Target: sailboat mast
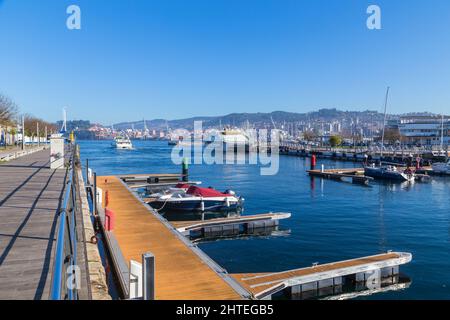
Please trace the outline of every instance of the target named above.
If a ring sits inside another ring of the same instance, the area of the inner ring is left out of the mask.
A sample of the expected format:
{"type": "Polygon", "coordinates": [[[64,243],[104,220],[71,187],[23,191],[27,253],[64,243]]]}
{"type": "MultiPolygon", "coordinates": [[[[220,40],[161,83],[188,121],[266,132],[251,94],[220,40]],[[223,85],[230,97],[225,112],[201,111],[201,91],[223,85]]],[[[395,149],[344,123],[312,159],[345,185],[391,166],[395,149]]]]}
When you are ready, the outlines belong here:
{"type": "Polygon", "coordinates": [[[440,148],[441,150],[439,151],[443,151],[443,147],[444,131],[444,114],[442,114],[441,121],[441,139],[440,148]]]}
{"type": "Polygon", "coordinates": [[[383,152],[385,135],[385,130],[387,115],[387,106],[389,94],[390,89],[389,85],[387,88],[385,100],[384,111],[384,116],[382,134],[381,151],[380,155],[383,156],[383,152]]]}

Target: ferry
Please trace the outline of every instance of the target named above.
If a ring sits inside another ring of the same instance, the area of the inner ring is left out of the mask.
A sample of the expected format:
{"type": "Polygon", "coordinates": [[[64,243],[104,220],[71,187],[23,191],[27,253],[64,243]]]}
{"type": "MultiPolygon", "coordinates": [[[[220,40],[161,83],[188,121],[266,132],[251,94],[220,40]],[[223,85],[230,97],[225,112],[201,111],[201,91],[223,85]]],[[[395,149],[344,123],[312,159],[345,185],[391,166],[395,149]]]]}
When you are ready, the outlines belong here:
{"type": "Polygon", "coordinates": [[[133,149],[133,146],[130,139],[127,137],[117,136],[112,144],[116,149],[122,149],[129,150],[133,149]]]}

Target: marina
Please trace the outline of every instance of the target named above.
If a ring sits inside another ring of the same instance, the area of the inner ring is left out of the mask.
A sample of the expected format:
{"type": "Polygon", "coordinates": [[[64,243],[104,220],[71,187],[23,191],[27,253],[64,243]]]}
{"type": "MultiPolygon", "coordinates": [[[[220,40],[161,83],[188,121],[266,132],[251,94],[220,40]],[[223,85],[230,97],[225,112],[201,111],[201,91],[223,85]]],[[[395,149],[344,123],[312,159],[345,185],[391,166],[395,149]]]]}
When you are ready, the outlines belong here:
{"type": "MultiPolygon", "coordinates": [[[[307,236],[314,238],[318,236],[312,233],[315,227],[311,229],[311,225],[309,221],[313,221],[318,218],[312,218],[319,212],[319,221],[325,218],[321,212],[322,208],[330,207],[327,205],[318,205],[316,196],[313,194],[320,194],[326,191],[320,191],[330,183],[336,183],[331,181],[328,183],[320,182],[320,178],[314,178],[314,185],[312,185],[308,177],[304,181],[312,198],[306,198],[303,202],[302,209],[297,211],[293,203],[279,206],[274,206],[274,202],[268,205],[269,202],[263,201],[264,207],[255,206],[255,202],[250,200],[257,195],[245,186],[246,178],[238,184],[233,184],[234,188],[246,196],[245,212],[264,212],[264,208],[269,208],[273,205],[274,212],[292,212],[291,217],[280,221],[279,225],[280,231],[287,227],[291,229],[288,235],[278,236],[267,236],[242,239],[237,236],[231,241],[220,241],[194,242],[199,249],[209,256],[216,266],[219,266],[219,270],[226,270],[227,274],[231,275],[240,274],[246,269],[255,273],[267,273],[268,270],[262,270],[254,263],[250,262],[254,258],[258,259],[258,250],[255,245],[262,242],[269,250],[264,251],[267,258],[271,257],[276,260],[277,252],[286,252],[283,256],[288,263],[283,263],[277,266],[275,264],[272,270],[294,270],[304,265],[312,264],[315,260],[324,261],[313,256],[306,258],[292,260],[289,264],[288,253],[288,249],[284,249],[282,244],[285,240],[294,237],[293,232],[298,234],[298,230],[299,226],[303,235],[301,239],[307,236]],[[307,202],[312,200],[315,207],[310,207],[307,202]],[[252,255],[248,255],[247,252],[252,252],[252,255]],[[236,261],[234,264],[228,261],[236,261]],[[308,232],[308,227],[311,232],[308,232]],[[245,262],[247,259],[249,262],[245,262]]],[[[179,167],[167,166],[161,166],[161,160],[168,156],[165,150],[169,150],[164,146],[164,142],[143,142],[136,145],[138,148],[135,155],[129,155],[132,157],[139,157],[139,161],[150,162],[155,164],[153,172],[177,172],[171,177],[166,173],[162,174],[168,178],[174,178],[173,182],[161,181],[161,188],[166,188],[175,184],[177,179],[183,179],[179,172],[181,171],[179,167]],[[152,152],[146,156],[142,153],[147,148],[151,148],[152,152]],[[159,161],[150,160],[154,157],[160,159],[159,161]]],[[[392,282],[390,286],[382,287],[367,291],[363,290],[363,286],[356,286],[360,289],[367,293],[359,296],[356,291],[353,295],[356,297],[361,297],[365,299],[372,298],[376,299],[378,294],[384,297],[394,297],[399,294],[403,295],[415,290],[411,286],[403,283],[395,282],[399,279],[398,276],[391,278],[392,282]]],[[[335,238],[342,233],[338,232],[335,237],[332,233],[330,236],[335,244],[330,245],[338,250],[343,250],[344,255],[322,248],[318,252],[326,252],[327,260],[331,262],[334,261],[340,261],[347,256],[349,260],[356,255],[353,251],[345,249],[352,247],[349,242],[349,247],[346,246],[346,237],[339,239],[335,238]]],[[[207,171],[205,173],[204,169],[212,169],[212,168],[197,166],[190,166],[189,178],[197,183],[201,181],[206,185],[210,184],[220,186],[223,176],[216,176],[207,171]],[[208,177],[208,182],[205,182],[205,177],[208,177]],[[197,171],[201,169],[201,172],[197,171]]],[[[150,175],[136,169],[136,166],[134,170],[126,169],[120,171],[125,173],[117,176],[122,177],[129,178],[126,184],[130,190],[136,190],[147,187],[146,179],[155,175],[150,175]],[[135,177],[139,177],[140,181],[134,181],[135,177]],[[138,175],[139,171],[142,174],[138,175]]],[[[203,226],[208,226],[209,223],[214,224],[214,218],[203,221],[194,220],[180,221],[167,221],[171,229],[176,231],[184,237],[189,236],[186,227],[190,227],[198,230],[199,235],[203,226]]],[[[301,161],[299,157],[298,160],[289,157],[285,158],[282,157],[283,165],[298,172],[295,177],[307,176],[306,172],[306,168],[310,168],[309,163],[301,161]],[[290,165],[298,164],[303,163],[304,170],[298,167],[291,167],[290,165]]],[[[397,198],[402,194],[402,184],[397,187],[388,185],[380,184],[376,181],[371,181],[370,186],[378,188],[393,188],[397,198]]],[[[417,259],[421,259],[420,255],[414,254],[417,244],[413,246],[405,242],[400,245],[396,245],[395,248],[400,247],[413,253],[413,262],[417,259]]],[[[373,228],[367,227],[373,223],[371,218],[365,221],[368,217],[367,212],[361,218],[364,220],[357,219],[363,226],[367,224],[364,228],[363,234],[373,228]]],[[[327,219],[339,224],[335,219],[343,215],[348,216],[348,209],[344,209],[346,213],[337,209],[337,215],[328,216],[327,219]]],[[[326,167],[338,166],[349,171],[355,171],[355,168],[345,168],[345,162],[341,163],[325,162],[326,167]]],[[[379,249],[364,251],[370,254],[394,249],[394,246],[387,246],[385,245],[379,249]]],[[[414,272],[410,271],[415,269],[409,263],[403,268],[406,274],[414,280],[414,272]]],[[[341,295],[351,297],[351,293],[339,291],[339,288],[335,288],[336,297],[341,295]]],[[[342,192],[349,192],[353,193],[357,191],[354,189],[346,190],[350,187],[342,187],[342,191],[335,190],[338,194],[342,192]]],[[[291,295],[287,294],[288,290],[283,290],[282,297],[290,296],[293,300],[300,295],[291,295]]],[[[158,188],[157,183],[153,180],[150,185],[151,189],[158,188]]],[[[233,172],[237,173],[244,168],[233,168],[233,172]]],[[[445,183],[446,180],[442,180],[438,177],[437,184],[445,183]]],[[[236,231],[235,227],[230,227],[227,232],[232,235],[232,229],[236,231]]],[[[248,167],[245,170],[250,172],[257,168],[248,167]]],[[[144,200],[137,191],[136,196],[142,201],[144,200]]],[[[427,188],[432,187],[428,184],[422,184],[420,185],[427,188]]],[[[217,233],[217,238],[220,239],[223,232],[217,233]]],[[[304,295],[305,298],[314,296],[309,293],[304,295]]],[[[103,177],[99,176],[98,181],[104,181],[103,177]]],[[[252,297],[252,292],[246,290],[249,296],[252,297]]],[[[267,266],[267,261],[265,258],[263,264],[267,266]]],[[[264,185],[264,179],[258,183],[264,185]]],[[[311,250],[317,250],[317,247],[311,247],[311,250]]],[[[304,199],[305,194],[300,196],[300,199],[304,199]]],[[[330,191],[327,191],[328,197],[331,196],[330,191]]],[[[222,167],[216,167],[214,170],[221,168],[229,170],[222,167]]],[[[273,297],[275,299],[279,298],[278,294],[273,297]]],[[[364,168],[359,168],[359,171],[364,171],[364,168]]],[[[279,178],[287,177],[282,174],[279,178]]],[[[137,261],[141,261],[139,257],[136,257],[137,261]]],[[[325,288],[325,292],[329,292],[329,289],[325,288]]],[[[100,172],[109,172],[104,169],[100,172]]],[[[232,224],[233,220],[225,219],[228,220],[232,224]]],[[[256,192],[262,192],[259,188],[256,192]]],[[[379,226],[379,223],[375,223],[375,226],[379,226]]],[[[367,203],[361,205],[366,207],[367,203]]],[[[350,225],[351,224],[353,220],[349,220],[350,225]]],[[[324,297],[328,299],[330,295],[324,297]]],[[[404,278],[401,274],[400,279],[404,278]]],[[[393,216],[387,219],[393,219],[393,216]]],[[[221,224],[223,221],[218,220],[221,224]]],[[[195,235],[196,231],[191,234],[195,235]]],[[[333,227],[330,224],[329,228],[333,227]]],[[[364,254],[359,255],[364,257],[364,254]]],[[[417,264],[413,263],[414,267],[417,264]]],[[[227,167],[230,169],[233,167],[227,167]]]]}
{"type": "MultiPolygon", "coordinates": [[[[393,251],[379,247],[371,252],[380,254],[355,256],[355,252],[340,240],[337,245],[345,254],[334,255],[327,251],[325,263],[318,263],[312,255],[309,260],[310,268],[304,259],[293,259],[290,264],[243,264],[243,259],[259,257],[259,250],[252,243],[263,242],[265,249],[262,257],[265,261],[280,254],[283,242],[294,237],[298,227],[306,223],[321,206],[316,204],[313,211],[304,205],[302,210],[290,212],[295,206],[276,206],[276,202],[270,202],[258,209],[252,199],[255,195],[242,185],[238,190],[250,198],[249,206],[242,209],[254,212],[264,212],[262,208],[279,210],[260,214],[236,213],[229,212],[224,215],[207,211],[178,214],[158,212],[146,198],[148,193],[186,190],[204,183],[198,173],[200,167],[194,166],[188,170],[177,168],[178,173],[167,169],[150,174],[131,168],[137,171],[122,170],[118,175],[97,175],[95,157],[82,169],[56,170],[61,179],[50,184],[61,188],[56,206],[69,193],[63,188],[65,179],[78,183],[79,197],[85,197],[67,218],[78,220],[79,227],[72,229],[70,221],[68,231],[82,235],[76,248],[76,261],[90,271],[79,276],[83,286],[75,292],[56,293],[54,283],[58,272],[59,250],[67,250],[61,244],[61,225],[59,220],[67,217],[56,215],[57,207],[49,208],[47,220],[53,219],[53,223],[44,225],[36,219],[37,215],[34,211],[24,224],[9,232],[19,237],[8,244],[6,233],[2,235],[4,258],[0,266],[4,287],[6,278],[18,278],[8,272],[19,274],[21,270],[7,265],[24,254],[20,250],[31,247],[39,254],[36,244],[18,245],[19,241],[33,241],[39,234],[50,233],[50,238],[40,243],[48,252],[43,261],[33,258],[33,263],[42,267],[23,279],[28,285],[21,287],[17,281],[8,282],[12,289],[3,292],[5,298],[19,299],[28,298],[50,299],[64,294],[68,299],[108,299],[107,287],[115,283],[115,297],[123,299],[192,299],[196,300],[213,299],[227,300],[244,299],[332,299],[365,298],[398,294],[412,290],[408,276],[414,280],[414,273],[410,266],[413,261],[423,259],[416,245],[394,245],[411,251],[393,251]],[[100,238],[106,252],[101,259],[96,245],[100,238]],[[107,258],[109,270],[106,274],[98,268],[105,263],[107,258]],[[233,266],[226,258],[229,254],[240,263],[233,266]],[[32,279],[41,279],[36,287],[30,286],[32,279]],[[85,173],[86,187],[80,173],[85,173]],[[37,230],[31,220],[36,221],[37,230]],[[92,205],[88,209],[88,200],[92,205]]],[[[367,179],[372,187],[379,182],[364,176],[364,168],[346,168],[296,171],[302,176],[311,175],[311,179],[352,179],[354,183],[364,183],[367,179]]],[[[2,171],[21,167],[50,173],[49,150],[43,150],[2,165],[2,171]]],[[[98,150],[98,145],[82,142],[79,148],[66,145],[66,160],[73,164],[85,162],[76,155],[90,152],[90,146],[98,150]]],[[[165,147],[155,142],[142,142],[129,156],[150,146],[154,152],[147,154],[162,159],[166,153],[165,147]]],[[[45,184],[33,179],[39,196],[46,189],[45,184]]],[[[0,208],[8,210],[11,197],[5,197],[0,208]]],[[[208,184],[220,185],[220,181],[208,174],[208,184]]],[[[314,194],[316,182],[308,181],[308,186],[314,194]]],[[[284,161],[287,166],[295,159],[287,157],[284,161]]],[[[425,166],[422,171],[428,174],[433,169],[425,166]]],[[[289,261],[285,252],[283,261],[289,261]]],[[[437,182],[445,178],[436,176],[437,182]]],[[[327,216],[327,220],[333,220],[333,216],[327,216]]],[[[325,252],[325,246],[318,252],[325,252]]],[[[334,241],[335,236],[328,234],[334,241]]],[[[62,206],[67,208],[64,200],[62,206]]],[[[324,188],[322,180],[320,188],[324,188]]]]}

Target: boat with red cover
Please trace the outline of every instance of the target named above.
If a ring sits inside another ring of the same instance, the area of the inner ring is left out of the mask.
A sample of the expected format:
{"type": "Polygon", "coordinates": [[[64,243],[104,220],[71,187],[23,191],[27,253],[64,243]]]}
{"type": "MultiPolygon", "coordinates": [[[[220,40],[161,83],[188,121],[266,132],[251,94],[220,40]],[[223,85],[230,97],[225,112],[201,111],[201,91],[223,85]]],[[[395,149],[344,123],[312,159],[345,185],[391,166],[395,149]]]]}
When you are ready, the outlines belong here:
{"type": "Polygon", "coordinates": [[[229,190],[221,192],[212,188],[202,188],[194,185],[189,187],[185,192],[181,191],[167,193],[159,196],[151,201],[148,202],[152,207],[160,211],[174,211],[205,212],[228,211],[233,211],[242,208],[243,198],[237,196],[233,191],[229,190]]]}

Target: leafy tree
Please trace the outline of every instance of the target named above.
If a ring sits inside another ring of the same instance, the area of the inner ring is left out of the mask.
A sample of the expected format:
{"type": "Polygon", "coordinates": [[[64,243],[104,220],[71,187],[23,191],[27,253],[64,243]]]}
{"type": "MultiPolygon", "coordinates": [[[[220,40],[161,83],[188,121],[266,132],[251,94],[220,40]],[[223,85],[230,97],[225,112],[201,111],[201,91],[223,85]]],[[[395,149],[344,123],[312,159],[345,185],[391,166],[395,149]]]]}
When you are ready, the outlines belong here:
{"type": "Polygon", "coordinates": [[[342,139],[341,137],[337,135],[334,135],[330,137],[329,142],[332,147],[336,147],[341,145],[342,143],[342,139]]]}

